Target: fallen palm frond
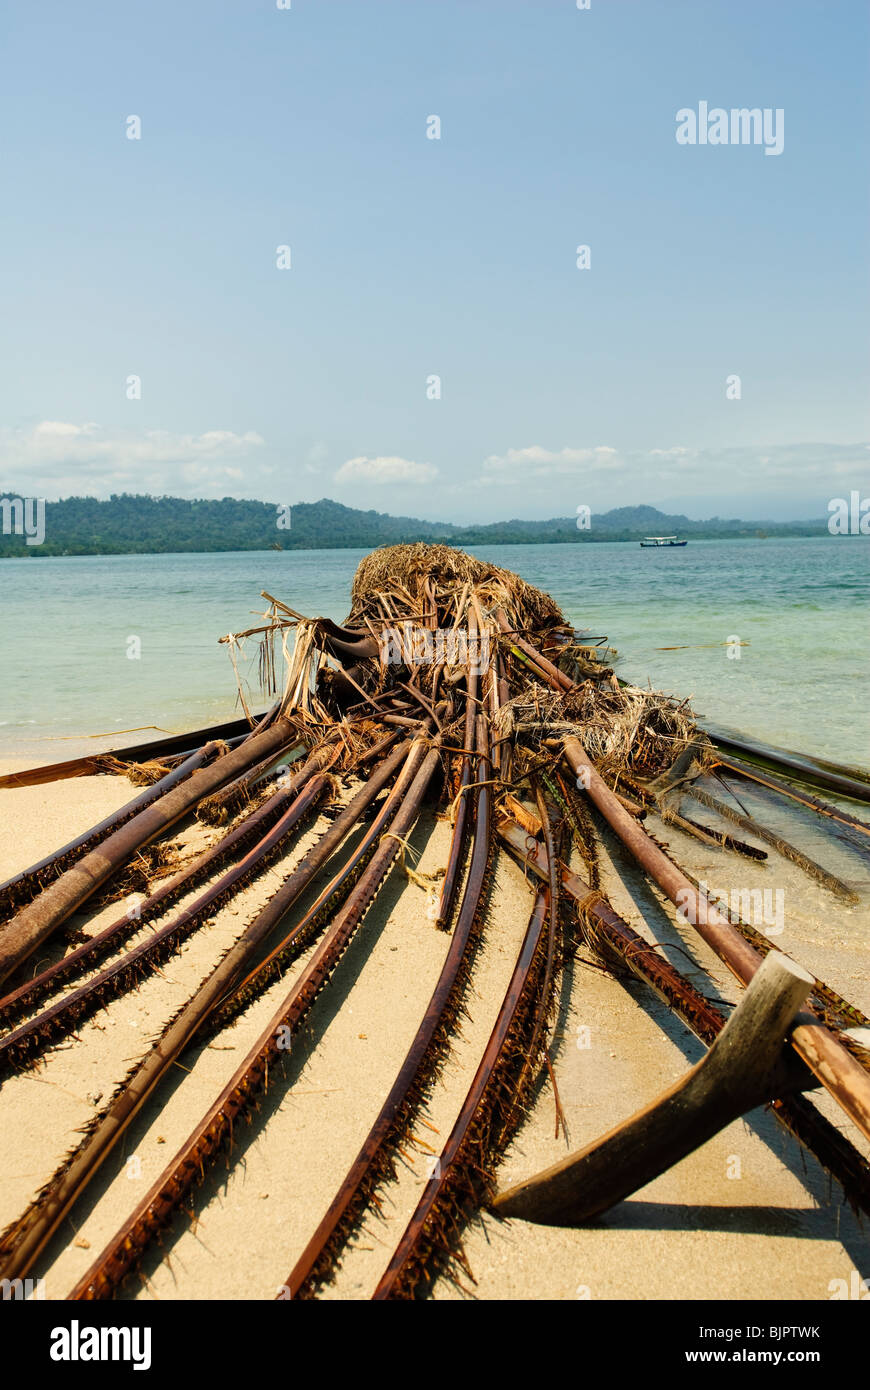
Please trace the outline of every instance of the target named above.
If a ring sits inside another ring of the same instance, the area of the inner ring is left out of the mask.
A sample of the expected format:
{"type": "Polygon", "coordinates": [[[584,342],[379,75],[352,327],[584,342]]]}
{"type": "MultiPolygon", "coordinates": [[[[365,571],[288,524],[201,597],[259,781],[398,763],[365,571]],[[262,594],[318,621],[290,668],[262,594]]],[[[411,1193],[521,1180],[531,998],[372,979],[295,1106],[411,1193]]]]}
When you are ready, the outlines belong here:
{"type": "MultiPolygon", "coordinates": [[[[579,936],[598,959],[617,975],[627,971],[648,985],[703,1042],[710,1046],[724,1026],[727,1017],[696,989],[659,951],[631,928],[594,887],[560,864],[560,876],[563,890],[576,906],[579,936]]],[[[796,1095],[773,1102],[772,1109],[777,1118],[839,1183],[848,1202],[855,1209],[870,1215],[870,1163],[838,1129],[825,1119],[810,1100],[796,1095]]],[[[510,851],[541,880],[549,881],[549,860],[543,843],[531,845],[518,824],[507,817],[499,826],[499,836],[510,851]]],[[[823,986],[816,980],[815,995],[823,986]]]]}
{"type": "Polygon", "coordinates": [[[420,1026],[380,1112],[340,1188],[284,1286],[294,1298],[312,1296],[321,1280],[332,1277],[345,1239],[381,1181],[394,1173],[394,1151],[405,1139],[439,1068],[449,1051],[449,1039],[471,976],[471,961],[483,927],[491,883],[492,834],[490,768],[487,720],[477,715],[477,800],[473,810],[474,823],[471,865],[448,954],[420,1026]]]}
{"type": "MultiPolygon", "coordinates": [[[[564,743],[565,758],[572,770],[586,782],[591,799],[644,870],[680,909],[682,916],[743,984],[749,983],[763,958],[760,952],[736,931],[729,918],[683,872],[625,812],[583,752],[578,739],[569,736],[564,743]]],[[[799,1013],[789,1038],[799,1057],[818,1078],[866,1137],[870,1138],[870,1074],[815,1013],[799,1013]]]]}
{"type": "Polygon", "coordinates": [[[291,731],[287,721],[282,719],[208,765],[197,769],[187,778],[139,811],[46,887],[36,900],[21,909],[5,927],[0,942],[0,984],[43,942],[138,850],[174,825],[202,799],[266,753],[285,744],[291,731]]]}
{"type": "Polygon", "coordinates": [[[772,747],[746,735],[737,736],[707,725],[708,736],[716,748],[793,779],[799,784],[806,784],[860,802],[870,802],[870,773],[862,769],[844,766],[806,754],[772,747]]]}
{"type": "Polygon", "coordinates": [[[153,784],[119,810],[36,864],[20,872],[0,886],[0,915],[6,916],[16,908],[30,902],[70,867],[146,808],[151,806],[220,752],[223,746],[212,742],[203,746],[162,778],[160,782],[153,784]]]}
{"type": "Polygon", "coordinates": [[[289,781],[264,804],[238,821],[221,840],[200,854],[143,900],[131,902],[123,915],[0,1000],[0,1024],[11,1027],[44,998],[94,967],[179,899],[185,892],[198,884],[227,861],[248,848],[255,838],[269,829],[314,770],[303,767],[298,775],[289,781]]]}
{"type": "Polygon", "coordinates": [[[108,1000],[125,992],[169,957],[186,938],[267,867],[286,847],[287,837],[302,824],[328,789],[328,782],[323,773],[310,777],[306,786],[283,812],[277,822],[234,868],[224,874],[186,909],[84,985],[64,995],[59,1001],[0,1040],[0,1074],[28,1065],[59,1037],[65,1036],[74,1026],[105,1005],[108,1000]]]}
{"type": "Polygon", "coordinates": [[[769,844],[783,856],[800,866],[804,871],[846,902],[855,904],[859,897],[849,886],[814,861],[801,850],[782,837],[761,824],[754,818],[740,812],[699,785],[693,784],[686,787],[686,793],[714,812],[769,844]]]}
{"type": "Polygon", "coordinates": [[[851,842],[866,852],[870,844],[870,825],[843,810],[810,794],[798,786],[794,786],[750,763],[717,753],[713,764],[713,768],[722,768],[746,780],[755,782],[761,786],[800,804],[816,813],[834,821],[847,833],[851,842]]]}
{"type": "MultiPolygon", "coordinates": [[[[445,546],[420,544],[375,550],[358,566],[345,623],[303,615],[272,594],[249,630],[225,637],[246,713],[255,706],[244,673],[252,668],[272,707],[234,747],[198,751],[115,817],[6,886],[8,904],[20,909],[0,936],[0,980],[106,885],[112,893],[148,888],[142,916],[155,917],[185,888],[239,850],[247,853],[191,905],[95,978],[1,1039],[0,1056],[17,1065],[156,961],[265,863],[285,853],[290,830],[336,779],[352,779],[348,798],[321,812],[327,827],[127,1077],[41,1193],[0,1239],[0,1278],[24,1276],[147,1098],[154,1096],[183,1049],[226,1028],[294,964],[298,971],[275,1016],[167,1168],[74,1290],[76,1299],[111,1296],[185,1198],[280,1069],[288,1037],[298,1038],[305,1022],[395,865],[431,897],[435,926],[452,935],[430,1004],[364,1143],[326,1214],[312,1213],[312,1237],[289,1278],[290,1296],[310,1296],[335,1270],[350,1232],[377,1198],[444,1062],[473,978],[477,949],[488,933],[497,831],[508,811],[531,869],[545,879],[492,1035],[435,1174],[378,1287],[376,1298],[410,1296],[446,1264],[472,1278],[458,1243],[464,1222],[492,1190],[492,1173],[542,1079],[552,1078],[547,1033],[566,947],[565,923],[579,912],[583,940],[603,960],[650,982],[707,1042],[721,1029],[723,1017],[611,911],[600,892],[601,818],[619,835],[640,869],[673,898],[682,893],[698,906],[702,889],[640,824],[672,824],[717,855],[766,859],[766,851],[689,817],[681,797],[708,795],[701,781],[726,760],[699,727],[686,701],[616,680],[604,638],[582,640],[550,597],[509,571],[445,546]],[[169,830],[190,814],[217,825],[244,808],[249,813],[220,842],[152,891],[169,830]],[[425,798],[434,795],[452,830],[439,892],[405,858],[425,798]],[[586,884],[562,864],[570,840],[582,862],[586,884]],[[299,899],[311,888],[317,896],[304,910],[299,899]]],[[[810,1015],[801,1015],[793,1036],[804,1057],[866,1134],[869,1055],[853,1029],[867,1026],[865,1016],[816,979],[810,1015]]],[[[841,1181],[856,1205],[867,1205],[868,1167],[807,1102],[791,1097],[776,1102],[778,1115],[841,1181]]],[[[140,924],[119,921],[0,1002],[1,1021],[15,1024],[49,992],[124,943],[140,924]]],[[[703,921],[686,918],[745,984],[772,945],[758,930],[711,902],[703,921]]],[[[833,895],[852,896],[852,889],[766,827],[716,803],[710,807],[798,864],[833,895]]],[[[800,792],[800,804],[861,837],[861,823],[800,792]]],[[[155,775],[165,763],[156,752],[135,775],[155,775]]]]}
{"type": "Polygon", "coordinates": [[[458,1241],[459,1223],[488,1198],[491,1184],[492,1132],[506,1133],[514,1123],[539,1057],[533,1051],[534,1039],[540,1040],[542,1023],[551,1003],[542,987],[546,975],[547,943],[544,927],[548,914],[548,894],[544,891],[538,893],[517,962],[483,1057],[464,1100],[459,1117],[437,1159],[436,1167],[372,1297],[378,1301],[413,1297],[420,1284],[454,1263],[472,1282],[473,1276],[458,1241]]]}
{"type": "Polygon", "coordinates": [[[87,755],[52,764],[23,769],[0,776],[0,789],[39,785],[72,778],[97,775],[117,770],[118,763],[128,776],[135,767],[151,763],[162,766],[164,772],[210,742],[221,742],[232,748],[250,732],[250,721],[238,719],[177,735],[169,735],[144,743],[114,749],[111,753],[87,755]]]}
{"type": "MultiPolygon", "coordinates": [[[[377,852],[304,971],[239,1068],[131,1218],[74,1292],[73,1297],[104,1296],[138,1259],[146,1244],[168,1219],[207,1162],[231,1140],[234,1120],[249,1113],[259,1093],[268,1085],[269,1070],[282,1060],[282,1055],[341,958],[400,849],[396,838],[410,833],[439,760],[437,749],[425,753],[394,822],[395,836],[381,840],[377,852]],[[111,1283],[106,1275],[111,1268],[111,1283]]],[[[80,1182],[80,1168],[85,1161],[92,1172],[97,1156],[86,1148],[61,1178],[60,1189],[52,1204],[56,1220],[68,1205],[72,1194],[65,1190],[71,1182],[80,1182]]],[[[48,1237],[37,1219],[34,1230],[23,1230],[14,1251],[30,1261],[48,1237]]],[[[114,1143],[119,1132],[117,1118],[109,1112],[101,1147],[114,1143]]],[[[125,1102],[130,1116],[141,1103],[141,1096],[127,1088],[117,1099],[125,1102]]]]}
{"type": "Polygon", "coordinates": [[[236,812],[247,805],[273,781],[282,775],[282,770],[292,755],[304,753],[304,744],[291,739],[286,747],[273,753],[218,791],[201,801],[196,810],[196,816],[199,821],[213,825],[223,825],[236,812]]]}

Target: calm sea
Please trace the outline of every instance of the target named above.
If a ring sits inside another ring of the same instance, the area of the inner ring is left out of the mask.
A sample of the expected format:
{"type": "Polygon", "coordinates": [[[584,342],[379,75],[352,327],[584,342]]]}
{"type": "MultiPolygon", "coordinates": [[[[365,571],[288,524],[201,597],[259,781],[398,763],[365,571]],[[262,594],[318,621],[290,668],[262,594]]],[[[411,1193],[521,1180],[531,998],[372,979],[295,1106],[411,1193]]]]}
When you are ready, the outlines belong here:
{"type": "MultiPolygon", "coordinates": [[[[867,600],[870,545],[860,537],[821,538],[691,542],[685,549],[643,550],[631,543],[481,547],[474,553],[512,569],[552,594],[575,625],[607,638],[619,653],[617,669],[623,677],[691,698],[698,715],[778,744],[870,768],[870,669],[867,600]]],[[[0,562],[0,752],[53,761],[106,744],[90,736],[108,734],[118,743],[138,741],[124,731],[150,726],[174,732],[227,718],[237,710],[235,679],[221,635],[255,625],[264,588],[300,611],[341,620],[347,615],[351,578],[364,551],[330,550],[7,560],[0,562]]],[[[254,664],[246,670],[255,686],[254,664]]]]}

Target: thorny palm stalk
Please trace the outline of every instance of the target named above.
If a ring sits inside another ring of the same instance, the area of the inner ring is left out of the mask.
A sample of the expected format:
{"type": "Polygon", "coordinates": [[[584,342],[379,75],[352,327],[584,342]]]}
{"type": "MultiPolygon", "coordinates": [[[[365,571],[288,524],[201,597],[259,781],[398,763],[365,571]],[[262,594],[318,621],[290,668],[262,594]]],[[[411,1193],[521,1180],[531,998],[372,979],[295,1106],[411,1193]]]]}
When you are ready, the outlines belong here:
{"type": "Polygon", "coordinates": [[[488,899],[492,857],[491,790],[489,783],[491,768],[487,720],[478,714],[476,724],[478,758],[471,865],[450,947],[420,1026],[380,1112],[325,1215],[284,1284],[289,1297],[312,1296],[320,1280],[332,1274],[348,1234],[381,1180],[392,1173],[393,1150],[407,1133],[439,1066],[449,1051],[449,1035],[461,1006],[462,997],[470,979],[471,959],[481,933],[488,899]]]}
{"type": "MultiPolygon", "coordinates": [[[[673,859],[669,858],[626,811],[587,758],[577,737],[569,736],[564,740],[565,757],[572,771],[585,778],[589,796],[640,866],[679,908],[683,917],[744,986],[749,983],[763,957],[734,927],[729,918],[710,901],[708,895],[695,888],[673,859]]],[[[805,1011],[798,1014],[788,1038],[791,1046],[866,1137],[870,1137],[870,1080],[865,1059],[857,1060],[852,1053],[816,1015],[805,1011]]]]}
{"type": "Polygon", "coordinates": [[[419,1202],[373,1295],[376,1300],[412,1297],[418,1285],[452,1258],[457,1260],[468,1276],[474,1279],[457,1244],[460,1219],[481,1202],[488,1185],[488,1161],[492,1131],[516,1109],[520,1084],[529,1077],[529,1033],[537,1033],[542,1010],[540,983],[543,930],[548,904],[546,892],[539,892],[515,968],[483,1058],[468,1091],[458,1117],[419,1202]]]}
{"type": "MultiPolygon", "coordinates": [[[[727,1022],[725,1016],[682,975],[671,963],[622,919],[600,892],[560,863],[560,879],[564,892],[576,906],[580,937],[596,958],[617,975],[628,971],[648,986],[709,1046],[727,1022]]],[[[841,1185],[845,1198],[855,1209],[870,1214],[870,1163],[809,1101],[798,1095],[771,1104],[776,1118],[813,1154],[841,1185]]],[[[515,822],[505,820],[500,827],[499,836],[519,861],[544,881],[549,881],[550,868],[546,850],[539,842],[531,849],[527,835],[515,822]]]]}
{"type": "Polygon", "coordinates": [[[135,815],[46,887],[36,900],[21,909],[5,928],[0,943],[0,983],[41,944],[115,872],[136,851],[167,830],[195,807],[199,801],[267,753],[285,745],[293,730],[285,719],[281,719],[209,765],[194,771],[191,776],[135,815]]]}
{"type": "Polygon", "coordinates": [[[231,1079],[125,1226],[72,1293],[71,1298],[105,1297],[138,1260],[157,1231],[166,1223],[194,1181],[202,1177],[205,1167],[232,1137],[234,1121],[247,1114],[260,1092],[268,1087],[269,1073],[286,1055],[289,1037],[297,1033],[315,1000],[330,977],[397,856],[401,842],[412,830],[425,794],[439,763],[438,750],[426,752],[393,824],[393,830],[383,840],[351,896],[280,1007],[231,1079]]]}
{"type": "Polygon", "coordinates": [[[180,914],[86,984],[65,995],[57,1003],[0,1040],[0,1072],[31,1063],[43,1050],[108,1001],[132,987],[146,972],[154,969],[181,945],[182,940],[261,872],[286,849],[287,838],[313,811],[329,786],[324,774],[316,774],[299,794],[278,821],[245,857],[180,914]]]}
{"type": "Polygon", "coordinates": [[[17,989],[0,999],[0,1024],[11,1026],[44,997],[88,970],[138,932],[152,919],[160,915],[185,892],[194,886],[271,826],[316,769],[316,763],[307,763],[297,775],[263,804],[246,816],[211,848],[195,856],[189,865],[166,881],[133,910],[128,909],[121,917],[17,989]]]}
{"type": "MultiPolygon", "coordinates": [[[[23,1217],[6,1232],[0,1242],[0,1268],[26,1272],[64,1214],[82,1192],[115,1143],[183,1047],[187,1045],[213,1009],[232,990],[249,961],[280,918],[310,880],[313,870],[296,874],[293,893],[286,884],[279,892],[281,898],[279,911],[267,905],[179,1013],[166,1027],[162,1036],[117,1091],[113,1099],[95,1119],[77,1150],[68,1158],[23,1217]]],[[[399,758],[393,757],[383,777],[371,779],[365,794],[371,800],[393,771],[399,758]]],[[[365,807],[361,797],[356,808],[359,814],[365,807]]],[[[346,831],[352,828],[348,818],[342,828],[346,831]]]]}
{"type": "MultiPolygon", "coordinates": [[[[469,810],[467,789],[471,781],[471,751],[474,746],[478,684],[477,665],[470,659],[466,671],[466,688],[463,750],[460,756],[461,772],[456,807],[456,813],[447,865],[438,906],[436,922],[439,927],[446,929],[450,919],[460,874],[465,844],[469,810]]],[[[473,612],[468,613],[469,644],[477,632],[476,618],[473,612]]]]}
{"type": "Polygon", "coordinates": [[[146,807],[163,797],[167,792],[221,752],[221,746],[212,742],[200,748],[156,783],[148,787],[116,812],[29,868],[18,873],[0,886],[0,918],[4,919],[17,908],[33,900],[45,887],[79,859],[146,807]]]}

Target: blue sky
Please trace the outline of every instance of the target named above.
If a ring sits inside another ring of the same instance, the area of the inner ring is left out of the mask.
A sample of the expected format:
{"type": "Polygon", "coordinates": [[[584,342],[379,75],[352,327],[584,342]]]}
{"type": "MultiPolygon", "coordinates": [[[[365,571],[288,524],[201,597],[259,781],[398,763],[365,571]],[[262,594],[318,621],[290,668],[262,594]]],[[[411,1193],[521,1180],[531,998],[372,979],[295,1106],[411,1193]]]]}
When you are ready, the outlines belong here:
{"type": "Polygon", "coordinates": [[[0,485],[38,495],[146,491],[295,502],[329,496],[349,505],[461,522],[649,503],[699,516],[795,517],[826,514],[828,499],[867,485],[868,7],[860,0],[592,0],[587,11],[570,1],[296,0],[284,11],[272,0],[150,0],[150,4],[5,0],[2,36],[3,224],[0,263],[0,485]],[[784,150],[770,157],[760,145],[678,145],[675,113],[699,105],[783,109],[784,150]],[[426,139],[428,116],[441,118],[441,140],[426,139]],[[739,375],[741,399],[726,399],[726,378],[739,375]],[[129,115],[141,117],[141,140],[126,138],[129,115]],[[291,269],[276,268],[279,245],[291,246],[291,269]],[[576,269],[579,244],[590,246],[590,269],[576,269]],[[430,376],[441,377],[441,399],[426,398],[430,376]],[[141,378],[141,399],[128,399],[129,376],[141,378]]]}

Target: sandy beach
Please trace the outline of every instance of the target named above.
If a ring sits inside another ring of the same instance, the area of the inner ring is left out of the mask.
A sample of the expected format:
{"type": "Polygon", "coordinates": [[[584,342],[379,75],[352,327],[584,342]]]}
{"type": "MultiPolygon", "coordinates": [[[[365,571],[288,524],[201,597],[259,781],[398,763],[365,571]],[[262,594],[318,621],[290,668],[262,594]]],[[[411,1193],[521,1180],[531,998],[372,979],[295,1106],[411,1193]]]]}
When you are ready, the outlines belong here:
{"type": "MultiPolygon", "coordinates": [[[[396,867],[250,1125],[234,1136],[233,1163],[220,1161],[123,1294],[140,1299],[274,1299],[359,1147],[420,1021],[449,941],[426,916],[427,894],[396,867]]],[[[829,1299],[833,1282],[870,1269],[868,1238],[813,1160],[762,1110],[746,1116],[598,1222],[575,1230],[477,1216],[465,1234],[465,1250],[474,1281],[440,1278],[431,1292],[434,1299],[829,1299]]],[[[0,1094],[0,1228],[15,1218],[56,1168],[84,1125],[327,823],[319,819],[258,879],[190,937],[164,965],[48,1051],[36,1069],[5,1079],[0,1094]]],[[[646,1104],[698,1059],[704,1048],[646,987],[611,977],[582,950],[563,972],[550,1050],[569,1133],[555,1140],[553,1087],[542,1078],[529,1113],[497,1172],[500,1187],[537,1172],[646,1104]]],[[[281,980],[210,1044],[192,1048],[140,1114],[38,1262],[48,1299],[64,1299],[230,1075],[288,988],[281,980]]],[[[414,1133],[434,1144],[448,1133],[488,1037],[527,923],[533,895],[521,869],[499,850],[492,906],[475,964],[461,1029],[414,1133]]],[[[863,1010],[870,1010],[866,947],[869,918],[865,883],[859,907],[844,907],[790,864],[778,863],[775,874],[789,904],[780,945],[863,1010]]],[[[0,878],[17,872],[130,800],[135,791],[122,776],[98,776],[0,792],[0,878]]],[[[605,834],[604,886],[614,906],[712,998],[735,1002],[739,991],[723,967],[605,834]]],[[[347,1248],[336,1278],[321,1297],[368,1299],[429,1173],[426,1152],[419,1148],[398,1159],[395,1179],[380,1190],[380,1214],[367,1216],[347,1248]]],[[[692,873],[728,889],[720,856],[651,818],[647,826],[670,845],[692,873]]],[[[428,808],[411,837],[424,875],[445,866],[450,828],[428,808]]],[[[191,819],[171,834],[183,861],[218,835],[191,819]]],[[[844,848],[835,869],[858,884],[860,861],[844,848]]],[[[88,934],[118,917],[117,903],[87,917],[88,934]]],[[[762,883],[770,867],[740,864],[740,883],[762,883]]],[[[824,1095],[819,1106],[836,1124],[843,1122],[824,1095]]]]}

